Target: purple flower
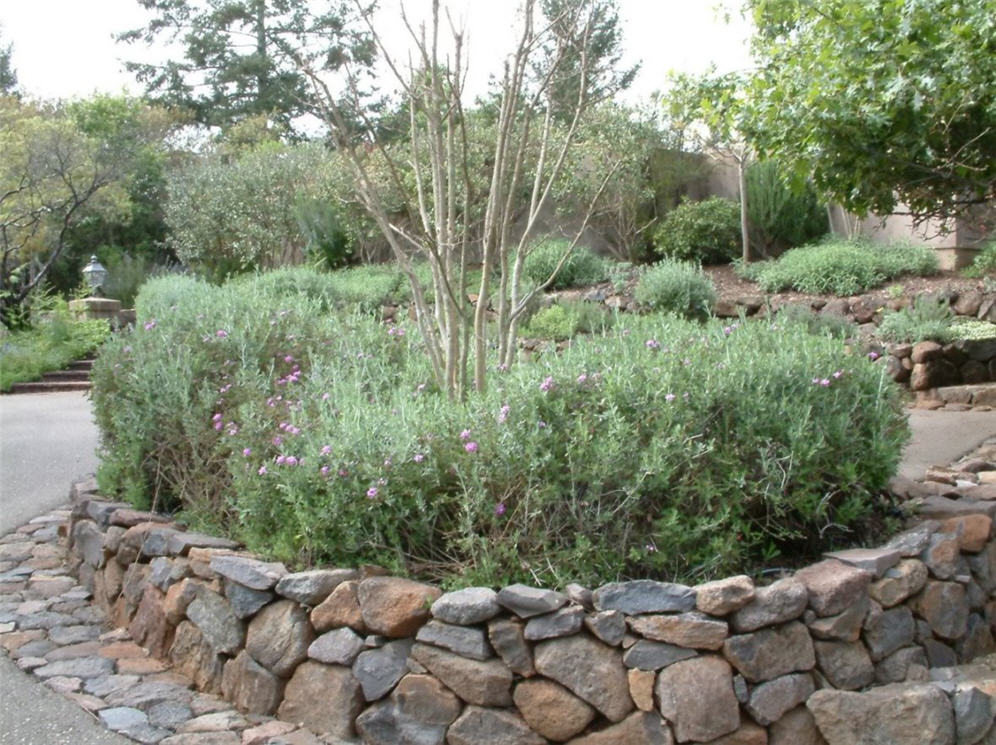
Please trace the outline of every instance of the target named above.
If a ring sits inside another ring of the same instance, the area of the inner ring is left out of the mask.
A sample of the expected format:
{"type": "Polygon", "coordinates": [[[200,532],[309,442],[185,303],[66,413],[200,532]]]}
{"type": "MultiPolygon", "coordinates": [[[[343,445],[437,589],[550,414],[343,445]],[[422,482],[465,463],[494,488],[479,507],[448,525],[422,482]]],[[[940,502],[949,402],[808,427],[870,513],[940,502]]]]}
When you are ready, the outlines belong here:
{"type": "Polygon", "coordinates": [[[538,422],[538,426],[541,430],[542,429],[547,427],[547,423],[543,420],[539,420],[538,422]]]}
{"type": "Polygon", "coordinates": [[[265,465],[261,465],[257,471],[258,475],[262,476],[267,474],[267,469],[265,465]]]}
{"type": "Polygon", "coordinates": [[[507,405],[503,405],[500,410],[498,417],[498,423],[505,423],[507,419],[510,412],[510,407],[507,405]]]}
{"type": "Polygon", "coordinates": [[[289,364],[294,362],[295,361],[294,357],[289,354],[283,358],[284,362],[289,364]]]}
{"type": "Polygon", "coordinates": [[[274,436],[271,441],[273,445],[278,446],[282,444],[282,438],[279,436],[274,436]]]}
{"type": "Polygon", "coordinates": [[[838,379],[842,377],[844,373],[843,373],[842,369],[834,372],[832,376],[834,379],[838,379]]]}
{"type": "Polygon", "coordinates": [[[578,376],[576,380],[577,384],[582,385],[586,383],[588,379],[588,378],[587,374],[582,373],[582,374],[578,376]]]}
{"type": "Polygon", "coordinates": [[[645,343],[646,348],[654,350],[659,349],[661,345],[656,339],[648,339],[645,343]]]}
{"type": "Polygon", "coordinates": [[[243,449],[242,453],[244,457],[248,457],[250,456],[252,452],[251,448],[248,448],[248,447],[243,449]]]}
{"type": "Polygon", "coordinates": [[[222,414],[220,413],[215,413],[212,417],[212,421],[215,422],[219,422],[222,418],[222,414]]]}
{"type": "Polygon", "coordinates": [[[478,450],[478,444],[473,441],[466,443],[464,447],[467,453],[476,453],[478,450]]]}
{"type": "Polygon", "coordinates": [[[831,382],[828,378],[824,378],[819,381],[819,383],[822,387],[826,387],[830,386],[831,382]]]}
{"type": "Polygon", "coordinates": [[[229,334],[226,330],[220,329],[216,331],[216,337],[221,338],[227,338],[229,334]]]}
{"type": "Polygon", "coordinates": [[[299,464],[298,459],[294,456],[287,456],[285,461],[287,466],[295,466],[299,464]]]}
{"type": "Polygon", "coordinates": [[[157,323],[155,319],[152,319],[144,324],[144,329],[147,331],[154,329],[156,327],[157,323]]]}
{"type": "Polygon", "coordinates": [[[320,468],[320,473],[324,476],[328,476],[328,475],[330,471],[330,467],[327,465],[325,465],[320,468]]]}
{"type": "Polygon", "coordinates": [[[552,376],[547,376],[544,380],[539,387],[542,392],[547,392],[551,390],[555,387],[555,382],[552,376]]]}
{"type": "Polygon", "coordinates": [[[285,464],[287,460],[286,456],[285,456],[281,454],[275,457],[275,463],[278,465],[283,465],[285,464]]]}
{"type": "Polygon", "coordinates": [[[327,445],[326,445],[321,448],[320,454],[324,456],[331,454],[331,446],[327,445]]]}
{"type": "Polygon", "coordinates": [[[339,469],[338,471],[338,475],[343,478],[347,477],[348,475],[348,470],[346,469],[339,469]]]}
{"type": "Polygon", "coordinates": [[[469,439],[471,435],[471,431],[468,429],[464,429],[459,436],[461,441],[465,441],[469,439]]]}
{"type": "Polygon", "coordinates": [[[423,462],[424,458],[424,454],[418,453],[413,456],[413,460],[415,463],[419,463],[423,462]]]}
{"type": "Polygon", "coordinates": [[[669,402],[673,402],[676,398],[676,395],[672,393],[669,393],[665,395],[665,401],[669,402]]]}
{"type": "Polygon", "coordinates": [[[221,431],[224,425],[221,421],[217,421],[214,425],[214,429],[218,431],[221,431]]]}
{"type": "Polygon", "coordinates": [[[496,516],[501,516],[505,514],[507,509],[505,502],[500,502],[495,506],[494,512],[496,516]]]}
{"type": "Polygon", "coordinates": [[[867,356],[870,360],[874,361],[878,359],[880,355],[876,352],[872,351],[873,352],[869,352],[867,356]]]}
{"type": "Polygon", "coordinates": [[[323,393],[321,397],[321,400],[325,401],[329,399],[330,398],[330,394],[326,392],[327,393],[323,393]]]}
{"type": "Polygon", "coordinates": [[[378,490],[377,487],[370,487],[366,493],[367,498],[372,499],[376,498],[378,494],[378,490]]]}

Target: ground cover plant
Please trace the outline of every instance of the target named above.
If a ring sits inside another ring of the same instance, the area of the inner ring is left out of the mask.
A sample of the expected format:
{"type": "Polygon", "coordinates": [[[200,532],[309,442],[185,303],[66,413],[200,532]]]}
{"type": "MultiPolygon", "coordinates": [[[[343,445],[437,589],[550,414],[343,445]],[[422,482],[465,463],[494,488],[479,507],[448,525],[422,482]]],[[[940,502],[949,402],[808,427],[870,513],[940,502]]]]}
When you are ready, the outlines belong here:
{"type": "Polygon", "coordinates": [[[996,336],[996,324],[977,319],[958,317],[945,300],[920,295],[912,305],[886,314],[878,328],[877,335],[885,341],[900,343],[914,343],[922,341],[935,341],[941,343],[946,343],[962,339],[986,339],[996,336]]]}
{"type": "Polygon", "coordinates": [[[974,258],[970,266],[965,268],[962,272],[964,276],[972,278],[996,277],[996,240],[987,243],[980,248],[978,253],[974,258]]]}
{"type": "Polygon", "coordinates": [[[891,279],[907,274],[926,276],[936,273],[938,269],[936,257],[928,247],[901,243],[884,246],[874,245],[863,239],[846,240],[834,238],[819,243],[790,250],[774,261],[738,265],[738,270],[744,278],[756,281],[765,292],[792,290],[806,293],[845,296],[857,294],[881,285],[891,279]]]}
{"type": "Polygon", "coordinates": [[[71,362],[92,354],[109,336],[110,330],[105,320],[89,320],[77,321],[70,318],[65,301],[59,301],[45,314],[37,314],[31,326],[22,330],[3,334],[0,338],[0,391],[8,392],[14,383],[37,380],[46,372],[63,369],[71,362]]]}
{"type": "Polygon", "coordinates": [[[882,513],[878,493],[894,471],[906,433],[897,389],[865,358],[847,353],[840,340],[810,334],[797,323],[699,324],[667,316],[628,317],[603,334],[575,339],[568,350],[497,372],[489,389],[455,402],[434,384],[420,337],[409,324],[382,324],[370,314],[330,313],[311,296],[244,280],[218,288],[187,277],[152,280],[141,292],[136,329],[109,342],[94,368],[94,404],[102,440],[101,489],[143,505],[182,511],[188,521],[225,530],[262,553],[293,563],[380,564],[394,571],[460,584],[600,582],[622,577],[703,578],[760,566],[783,551],[816,550],[856,536],[882,513]]]}

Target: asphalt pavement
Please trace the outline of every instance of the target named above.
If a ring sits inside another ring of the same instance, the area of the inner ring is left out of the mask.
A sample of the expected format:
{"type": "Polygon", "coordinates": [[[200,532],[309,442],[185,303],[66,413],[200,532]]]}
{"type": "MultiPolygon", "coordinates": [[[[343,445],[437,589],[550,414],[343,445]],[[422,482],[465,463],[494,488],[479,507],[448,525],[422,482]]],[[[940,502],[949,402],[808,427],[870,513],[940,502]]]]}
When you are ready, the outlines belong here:
{"type": "MultiPolygon", "coordinates": [[[[96,470],[97,429],[92,421],[90,402],[84,393],[71,392],[0,396],[0,535],[5,535],[31,519],[68,502],[69,489],[73,482],[96,470]]],[[[20,670],[4,653],[0,653],[0,745],[134,745],[133,741],[104,729],[92,715],[20,670]]]]}

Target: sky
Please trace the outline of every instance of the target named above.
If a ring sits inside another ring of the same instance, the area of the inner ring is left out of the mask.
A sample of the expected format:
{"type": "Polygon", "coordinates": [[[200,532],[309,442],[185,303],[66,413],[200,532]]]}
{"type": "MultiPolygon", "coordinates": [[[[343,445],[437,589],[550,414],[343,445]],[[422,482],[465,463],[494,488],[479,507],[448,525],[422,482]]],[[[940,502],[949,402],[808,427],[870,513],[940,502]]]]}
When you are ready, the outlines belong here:
{"type": "MultiPolygon", "coordinates": [[[[142,26],[148,16],[136,0],[0,0],[0,38],[4,45],[13,44],[13,62],[21,90],[33,97],[46,99],[84,97],[96,91],[141,93],[140,88],[124,69],[122,59],[152,61],[166,53],[163,49],[151,50],[115,43],[112,34],[142,26]]],[[[662,88],[668,71],[703,72],[712,62],[722,72],[745,68],[748,64],[749,25],[734,14],[730,24],[724,22],[718,0],[617,0],[624,31],[625,64],[642,63],[641,72],[624,98],[631,104],[648,103],[653,92],[662,88]]],[[[489,74],[499,71],[501,58],[510,50],[517,0],[449,0],[454,16],[466,23],[470,61],[470,89],[484,86],[489,74]]],[[[405,37],[398,20],[398,0],[381,0],[377,26],[383,29],[390,48],[405,37]]],[[[428,7],[428,0],[405,0],[410,17],[416,17],[428,7]]]]}

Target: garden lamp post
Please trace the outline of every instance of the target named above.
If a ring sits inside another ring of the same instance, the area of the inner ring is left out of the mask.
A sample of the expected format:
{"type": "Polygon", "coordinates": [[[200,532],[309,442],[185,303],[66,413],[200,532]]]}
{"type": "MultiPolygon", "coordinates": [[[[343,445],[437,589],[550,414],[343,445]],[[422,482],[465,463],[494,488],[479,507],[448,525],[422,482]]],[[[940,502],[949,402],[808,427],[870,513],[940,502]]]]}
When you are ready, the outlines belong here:
{"type": "Polygon", "coordinates": [[[99,289],[106,280],[108,273],[106,269],[100,264],[95,255],[92,255],[89,262],[82,271],[84,279],[91,289],[91,294],[96,297],[99,289]]]}

